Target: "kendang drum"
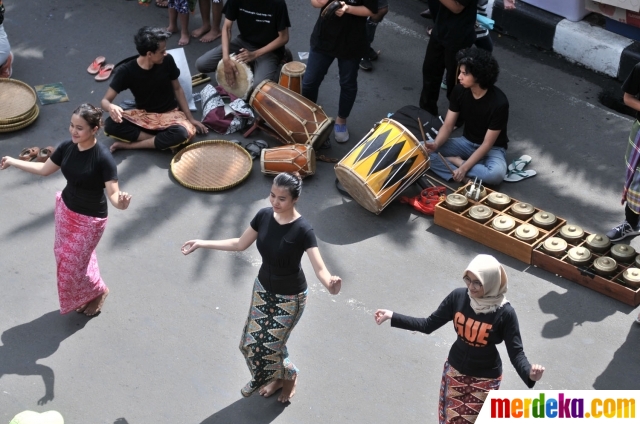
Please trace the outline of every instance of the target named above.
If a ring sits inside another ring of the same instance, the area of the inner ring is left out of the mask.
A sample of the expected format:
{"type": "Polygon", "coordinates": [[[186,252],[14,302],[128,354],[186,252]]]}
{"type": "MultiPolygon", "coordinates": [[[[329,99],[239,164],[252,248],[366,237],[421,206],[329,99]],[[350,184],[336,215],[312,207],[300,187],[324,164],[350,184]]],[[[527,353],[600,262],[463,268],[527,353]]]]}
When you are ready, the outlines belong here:
{"type": "Polygon", "coordinates": [[[328,137],[331,131],[333,120],[327,116],[321,107],[302,96],[269,80],[265,80],[258,85],[253,92],[250,99],[250,105],[275,133],[283,144],[303,144],[316,149],[321,146],[328,137]]]}
{"type": "Polygon", "coordinates": [[[260,161],[262,174],[271,175],[277,175],[283,172],[298,172],[303,178],[314,174],[316,169],[316,159],[314,149],[306,145],[297,144],[293,145],[281,146],[274,148],[262,149],[260,161]]]}
{"type": "Polygon", "coordinates": [[[227,93],[230,93],[243,100],[247,98],[254,81],[253,73],[250,67],[244,63],[235,60],[235,55],[229,56],[236,66],[237,70],[235,84],[232,86],[227,80],[224,71],[224,65],[223,60],[219,61],[216,71],[216,77],[218,84],[224,88],[227,93]]]}
{"type": "Polygon", "coordinates": [[[303,63],[295,61],[285,63],[282,68],[280,74],[279,81],[279,85],[287,88],[301,95],[302,82],[302,78],[304,74],[307,66],[303,63]]]}
{"type": "Polygon", "coordinates": [[[406,188],[418,179],[429,167],[430,162],[428,153],[424,147],[409,130],[399,123],[390,119],[382,119],[335,167],[337,178],[350,195],[362,206],[371,212],[378,214],[406,188]]]}

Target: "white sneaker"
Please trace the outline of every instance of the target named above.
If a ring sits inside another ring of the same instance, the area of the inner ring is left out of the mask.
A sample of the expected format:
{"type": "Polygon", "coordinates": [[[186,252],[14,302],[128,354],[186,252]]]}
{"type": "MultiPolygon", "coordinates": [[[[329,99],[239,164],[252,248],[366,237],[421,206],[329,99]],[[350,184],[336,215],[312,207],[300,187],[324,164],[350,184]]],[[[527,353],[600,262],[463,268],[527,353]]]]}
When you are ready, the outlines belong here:
{"type": "Polygon", "coordinates": [[[346,143],[349,139],[349,133],[346,124],[334,124],[334,137],[336,142],[339,143],[346,143]]]}

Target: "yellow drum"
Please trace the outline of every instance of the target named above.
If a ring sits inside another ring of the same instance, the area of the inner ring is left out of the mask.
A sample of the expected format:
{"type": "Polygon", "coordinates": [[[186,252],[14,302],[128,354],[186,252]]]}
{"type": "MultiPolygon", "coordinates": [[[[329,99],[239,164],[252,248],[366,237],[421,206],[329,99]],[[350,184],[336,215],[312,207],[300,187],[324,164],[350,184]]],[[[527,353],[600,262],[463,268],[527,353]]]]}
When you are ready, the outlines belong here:
{"type": "Polygon", "coordinates": [[[335,170],[338,179],[348,193],[362,206],[371,212],[378,214],[396,197],[406,188],[418,179],[429,167],[429,156],[426,150],[409,130],[396,121],[389,119],[383,119],[336,165],[335,170]]]}

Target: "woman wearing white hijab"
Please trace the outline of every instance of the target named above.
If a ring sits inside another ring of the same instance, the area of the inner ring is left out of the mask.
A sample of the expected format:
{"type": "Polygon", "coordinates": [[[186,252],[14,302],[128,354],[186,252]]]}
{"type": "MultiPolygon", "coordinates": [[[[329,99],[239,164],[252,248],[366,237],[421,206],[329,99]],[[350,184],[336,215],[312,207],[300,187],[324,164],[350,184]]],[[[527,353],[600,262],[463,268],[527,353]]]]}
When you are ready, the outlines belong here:
{"type": "Polygon", "coordinates": [[[450,321],[454,323],[457,339],[450,349],[449,356],[444,366],[440,390],[439,407],[439,424],[458,423],[474,423],[489,390],[498,390],[502,379],[502,364],[496,345],[504,341],[512,364],[526,385],[531,388],[542,378],[544,366],[529,363],[524,353],[516,313],[506,298],[507,286],[507,275],[501,264],[491,255],[478,255],[469,264],[462,277],[467,287],[454,290],[443,300],[438,309],[427,318],[414,318],[382,309],[375,311],[375,321],[379,325],[390,319],[393,327],[430,334],[450,321]]]}

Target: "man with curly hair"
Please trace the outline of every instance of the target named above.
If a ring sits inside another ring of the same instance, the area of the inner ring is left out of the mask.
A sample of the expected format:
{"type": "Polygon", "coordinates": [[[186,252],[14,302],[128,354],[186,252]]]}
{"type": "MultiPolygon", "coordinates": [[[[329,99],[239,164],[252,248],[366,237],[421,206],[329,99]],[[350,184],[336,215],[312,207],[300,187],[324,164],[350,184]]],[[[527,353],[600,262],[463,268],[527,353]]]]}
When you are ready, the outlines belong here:
{"type": "Polygon", "coordinates": [[[481,178],[485,184],[496,185],[502,182],[507,171],[506,152],[508,142],[507,129],[509,110],[509,103],[504,93],[495,85],[499,72],[499,65],[489,52],[474,47],[459,52],[457,57],[459,69],[458,79],[459,84],[454,87],[450,97],[450,105],[443,125],[433,143],[427,143],[426,147],[430,153],[432,171],[446,180],[462,181],[466,178],[481,178]],[[449,139],[459,117],[465,122],[463,136],[449,139]],[[438,152],[444,156],[453,171],[453,175],[438,156],[438,152]]]}

